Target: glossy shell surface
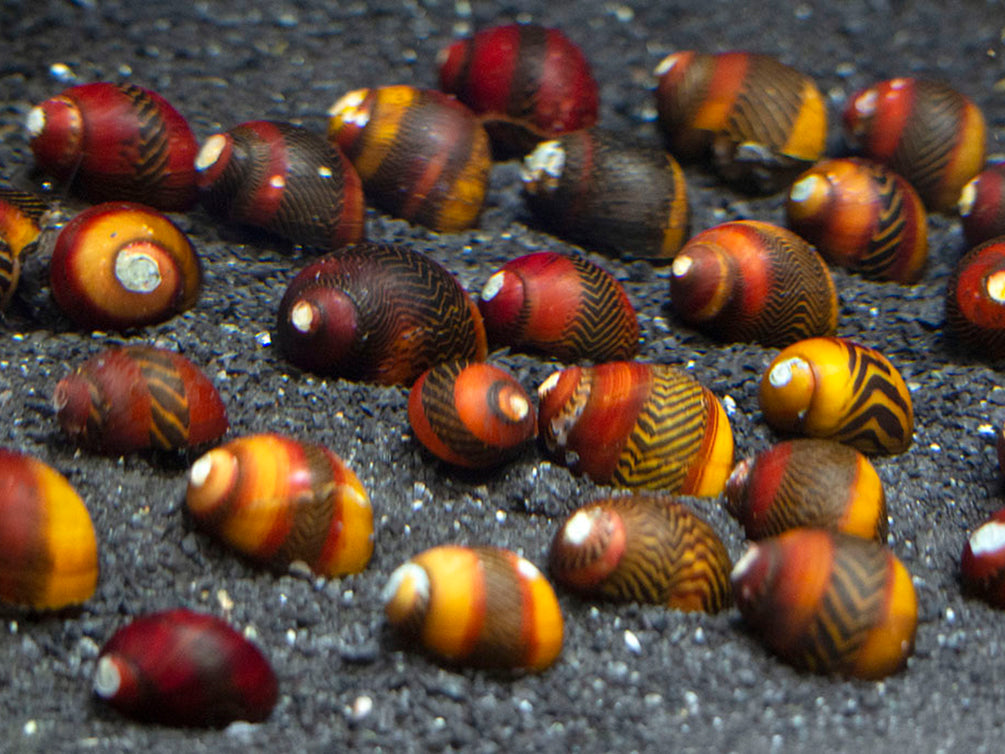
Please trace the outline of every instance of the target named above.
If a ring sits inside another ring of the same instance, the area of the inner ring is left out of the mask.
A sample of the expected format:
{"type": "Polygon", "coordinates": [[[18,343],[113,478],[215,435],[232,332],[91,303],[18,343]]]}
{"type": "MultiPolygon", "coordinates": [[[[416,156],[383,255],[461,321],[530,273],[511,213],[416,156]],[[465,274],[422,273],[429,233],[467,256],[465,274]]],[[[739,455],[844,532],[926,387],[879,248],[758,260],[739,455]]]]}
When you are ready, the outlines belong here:
{"type": "Polygon", "coordinates": [[[41,232],[40,222],[48,207],[47,203],[39,196],[0,185],[0,313],[6,309],[19,282],[23,256],[36,242],[41,232]]]}
{"type": "Polygon", "coordinates": [[[999,609],[1005,609],[1005,509],[1000,509],[973,531],[965,543],[962,551],[960,565],[960,577],[965,593],[978,598],[999,609]]]}
{"type": "Polygon", "coordinates": [[[956,346],[981,358],[998,359],[1005,357],[1005,238],[997,238],[974,247],[959,260],[947,283],[946,304],[946,322],[948,333],[956,346]]]}
{"type": "Polygon", "coordinates": [[[971,247],[1000,236],[1005,236],[1005,161],[988,164],[986,168],[963,187],[958,204],[958,208],[965,237],[971,247]]]}

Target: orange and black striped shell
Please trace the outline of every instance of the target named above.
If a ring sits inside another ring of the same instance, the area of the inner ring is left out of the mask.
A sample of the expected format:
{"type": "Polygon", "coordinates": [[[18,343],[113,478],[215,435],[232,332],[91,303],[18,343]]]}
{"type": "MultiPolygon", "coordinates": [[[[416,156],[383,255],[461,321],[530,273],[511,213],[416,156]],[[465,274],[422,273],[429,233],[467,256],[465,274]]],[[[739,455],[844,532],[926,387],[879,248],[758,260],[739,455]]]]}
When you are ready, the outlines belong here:
{"type": "Polygon", "coordinates": [[[44,172],[70,184],[81,195],[93,202],[121,200],[138,201],[164,211],[184,211],[195,203],[197,190],[194,161],[199,147],[187,122],[170,103],[157,93],[132,84],[99,82],[75,86],[34,107],[28,115],[27,128],[36,163],[44,172]]]}
{"type": "Polygon", "coordinates": [[[110,348],[93,357],[58,383],[53,398],[57,419],[65,433],[77,444],[104,453],[116,455],[149,449],[176,450],[197,447],[218,440],[229,428],[226,409],[212,382],[187,358],[171,350],[141,345],[130,345],[119,348],[110,348]]]}
{"type": "Polygon", "coordinates": [[[497,548],[444,545],[429,549],[415,556],[392,573],[382,593],[387,619],[405,641],[418,640],[428,652],[451,664],[502,669],[541,671],[551,666],[561,652],[564,630],[562,616],[552,586],[532,563],[510,551],[497,548]]]}
{"type": "Polygon", "coordinates": [[[978,598],[999,609],[1005,609],[1005,508],[1001,508],[971,533],[963,548],[960,564],[960,577],[964,592],[978,598]]]}
{"type": "Polygon", "coordinates": [[[686,611],[718,612],[732,604],[729,574],[732,564],[727,550],[713,529],[684,504],[671,497],[639,493],[598,500],[575,511],[557,532],[550,547],[549,570],[557,583],[588,597],[592,596],[619,601],[635,601],[662,605],[686,611]]]}
{"type": "Polygon", "coordinates": [[[317,249],[332,250],[361,240],[364,235],[364,197],[360,178],[346,157],[322,136],[302,127],[283,122],[258,120],[241,124],[207,139],[196,158],[201,202],[211,213],[228,221],[249,225],[266,230],[295,244],[317,249]]]}
{"type": "Polygon", "coordinates": [[[886,165],[912,183],[926,206],[932,211],[949,212],[955,208],[963,186],[981,171],[985,161],[987,130],[983,114],[972,100],[944,83],[921,79],[900,77],[883,81],[856,93],[851,97],[843,115],[845,130],[854,147],[864,156],[886,165]]]}
{"type": "Polygon", "coordinates": [[[857,158],[823,160],[798,177],[790,189],[786,206],[787,221],[790,228],[816,247],[822,256],[833,264],[848,268],[872,280],[890,280],[907,284],[917,282],[923,273],[928,254],[927,215],[920,198],[908,181],[880,164],[857,158]]]}
{"type": "Polygon", "coordinates": [[[954,343],[980,357],[994,360],[1005,357],[1005,237],[999,237],[974,247],[959,260],[947,283],[946,304],[946,325],[954,343]]]}
{"type": "Polygon", "coordinates": [[[748,539],[757,540],[777,535],[786,530],[799,527],[814,527],[835,530],[885,543],[888,531],[887,512],[884,489],[875,469],[866,457],[851,447],[829,440],[806,438],[781,442],[764,451],[740,461],[734,469],[726,485],[726,509],[741,523],[748,539]]]}
{"type": "Polygon", "coordinates": [[[19,282],[23,256],[36,242],[41,232],[41,219],[48,209],[46,202],[39,196],[0,185],[0,313],[6,309],[19,282]]]}
{"type": "Polygon", "coordinates": [[[1000,236],[1005,236],[1005,160],[988,164],[986,168],[963,187],[958,204],[958,208],[964,235],[969,246],[973,246],[1000,236]]]}
{"type": "Polygon", "coordinates": [[[485,199],[491,165],[491,154],[488,135],[476,116],[458,101],[440,92],[401,85],[351,91],[329,109],[328,139],[345,153],[359,173],[366,195],[376,206],[393,215],[440,232],[455,232],[476,226],[485,199]]]}
{"type": "Polygon", "coordinates": [[[552,373],[539,387],[539,432],[549,453],[577,473],[585,474],[597,483],[636,488],[647,488],[698,496],[714,496],[722,492],[733,464],[733,435],[725,412],[716,396],[680,368],[630,361],[619,361],[588,367],[572,367],[552,373]]]}
{"type": "Polygon", "coordinates": [[[85,504],[64,476],[38,459],[10,449],[0,449],[0,601],[41,610],[56,610],[85,602],[92,596],[96,588],[99,570],[95,531],[85,504]]]}
{"type": "Polygon", "coordinates": [[[281,570],[296,561],[304,562],[315,573],[330,578],[363,571],[373,551],[373,514],[368,495],[354,472],[335,453],[321,445],[300,442],[278,434],[258,434],[237,438],[201,456],[190,468],[185,506],[195,522],[227,545],[251,559],[281,570]]]}
{"type": "Polygon", "coordinates": [[[781,351],[770,364],[760,383],[759,399],[765,421],[778,431],[834,440],[847,444],[867,454],[895,454],[905,452],[911,446],[914,424],[913,407],[909,391],[899,372],[887,358],[873,349],[842,338],[813,338],[796,343],[781,351]]]}
{"type": "Polygon", "coordinates": [[[917,619],[917,599],[909,572],[887,547],[871,540],[826,530],[799,528],[751,545],[735,566],[731,577],[734,597],[747,626],[771,651],[796,668],[824,674],[837,674],[866,679],[881,679],[903,668],[913,650],[917,619]]]}
{"type": "Polygon", "coordinates": [[[768,55],[739,52],[713,54],[685,51],[666,56],[655,70],[658,81],[656,95],[659,123],[669,149],[678,159],[690,161],[710,158],[724,180],[760,191],[773,191],[818,159],[825,149],[827,134],[827,109],[823,96],[811,78],[768,55]]]}
{"type": "Polygon", "coordinates": [[[583,258],[545,251],[533,253],[511,260],[489,278],[481,292],[478,305],[483,317],[490,344],[528,350],[566,362],[584,359],[600,362],[633,358],[639,350],[639,327],[637,315],[622,285],[604,269],[583,258]]]}
{"type": "Polygon", "coordinates": [[[592,250],[629,257],[662,260],[672,258],[686,238],[690,217],[686,183],[683,172],[675,160],[660,149],[626,143],[625,137],[595,128],[570,133],[553,140],[541,143],[525,158],[522,170],[523,192],[528,207],[541,224],[561,236],[592,250]]]}
{"type": "Polygon", "coordinates": [[[439,458],[454,465],[470,468],[487,468],[501,464],[519,453],[525,444],[536,436],[537,428],[536,410],[528,394],[514,377],[501,368],[481,362],[448,361],[435,365],[421,375],[411,388],[408,404],[408,416],[414,436],[428,450],[439,458]]]}
{"type": "Polygon", "coordinates": [[[732,221],[702,231],[687,242],[672,262],[670,284],[671,305],[683,321],[718,339],[725,341],[754,341],[768,346],[783,347],[804,338],[835,334],[838,314],[838,299],[830,272],[823,260],[804,240],[786,229],[761,221],[732,221]]]}
{"type": "Polygon", "coordinates": [[[277,340],[286,357],[297,366],[324,375],[383,384],[411,385],[421,373],[438,362],[457,359],[484,360],[488,352],[482,314],[456,278],[447,270],[428,256],[404,246],[361,242],[309,264],[290,283],[279,306],[277,340]]]}

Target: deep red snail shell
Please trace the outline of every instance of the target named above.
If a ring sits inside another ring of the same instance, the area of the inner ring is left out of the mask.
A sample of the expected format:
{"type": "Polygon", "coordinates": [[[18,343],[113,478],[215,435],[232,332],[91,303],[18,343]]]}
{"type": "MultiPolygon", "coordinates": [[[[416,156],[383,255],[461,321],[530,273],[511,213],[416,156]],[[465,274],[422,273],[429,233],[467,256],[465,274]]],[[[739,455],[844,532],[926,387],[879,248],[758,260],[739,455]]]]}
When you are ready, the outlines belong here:
{"type": "Polygon", "coordinates": [[[732,604],[729,574],[732,565],[727,550],[713,529],[684,504],[671,497],[637,493],[599,500],[579,508],[566,520],[553,539],[549,556],[549,571],[558,583],[585,596],[658,604],[686,611],[718,612],[732,604]]]}
{"type": "Polygon", "coordinates": [[[141,616],[116,631],[100,651],[93,683],[95,695],[123,714],[138,720],[176,726],[205,726],[222,727],[234,721],[260,722],[268,718],[278,698],[278,681],[268,661],[258,648],[224,621],[211,615],[180,608],[141,616]]]}
{"type": "Polygon", "coordinates": [[[440,88],[456,97],[481,117],[492,140],[495,153],[501,158],[525,154],[537,142],[568,132],[592,126],[597,121],[599,98],[598,87],[588,62],[580,49],[559,30],[534,24],[509,24],[483,29],[468,39],[458,40],[439,54],[440,88]]]}
{"type": "Polygon", "coordinates": [[[472,468],[487,468],[501,464],[517,454],[537,433],[537,414],[531,399],[517,380],[505,370],[489,364],[450,361],[435,365],[421,375],[412,386],[408,402],[408,417],[414,436],[423,446],[440,459],[457,466],[472,468]]]}
{"type": "Polygon", "coordinates": [[[198,145],[186,121],[169,102],[157,93],[135,85],[100,82],[74,86],[33,108],[29,113],[27,124],[31,147],[39,168],[59,180],[69,182],[83,196],[94,202],[121,200],[137,201],[164,211],[181,211],[190,208],[196,201],[196,179],[194,163],[198,145]]]}
{"type": "Polygon", "coordinates": [[[881,679],[903,668],[913,650],[917,619],[917,599],[909,572],[887,547],[872,540],[819,529],[796,528],[752,545],[736,564],[731,575],[734,597],[747,626],[771,651],[796,668],[824,674],[837,674],[866,679],[881,679]]]}
{"type": "Polygon", "coordinates": [[[56,241],[49,267],[52,295],[60,309],[80,327],[95,330],[124,330],[162,322],[192,307],[198,298],[201,285],[201,265],[192,245],[184,233],[163,214],[147,206],[126,202],[113,202],[93,206],[76,215],[61,231],[56,241]]]}
{"type": "Polygon", "coordinates": [[[532,351],[567,362],[583,359],[601,362],[633,358],[639,347],[639,325],[635,310],[620,283],[604,269],[581,257],[564,255],[553,252],[536,252],[511,260],[489,278],[482,290],[478,302],[490,344],[532,351]]]}
{"type": "Polygon", "coordinates": [[[317,574],[332,578],[364,570],[373,550],[373,517],[368,495],[354,472],[335,453],[321,445],[300,442],[275,433],[242,436],[206,453],[191,466],[186,494],[186,507],[196,523],[235,550],[256,561],[282,569],[299,560],[317,574]]]}
{"type": "Polygon", "coordinates": [[[4,311],[10,302],[19,281],[23,255],[36,243],[41,231],[40,223],[42,217],[48,209],[47,203],[39,196],[0,185],[0,312],[4,311]]]}
{"type": "Polygon", "coordinates": [[[683,370],[669,366],[621,360],[589,367],[572,367],[552,373],[539,387],[539,432],[549,453],[576,472],[584,474],[598,483],[637,488],[642,487],[698,496],[713,496],[721,493],[733,464],[733,436],[725,411],[716,396],[683,370]]]}
{"type": "Polygon", "coordinates": [[[999,609],[1005,609],[1005,508],[999,510],[973,531],[963,547],[960,565],[960,576],[964,591],[970,595],[978,598],[999,609]]]}
{"type": "Polygon", "coordinates": [[[53,398],[58,420],[64,432],[76,443],[100,452],[116,455],[148,449],[175,450],[201,446],[219,439],[229,429],[226,409],[212,382],[187,358],[178,353],[164,349],[140,345],[103,350],[58,383],[53,398]]]}
{"type": "Polygon", "coordinates": [[[538,221],[562,237],[596,251],[617,255],[655,260],[671,259],[687,237],[690,215],[684,172],[672,157],[659,149],[626,143],[625,138],[603,130],[594,128],[570,133],[553,140],[540,143],[525,159],[522,171],[523,191],[527,205],[538,221]]]}
{"type": "Polygon", "coordinates": [[[552,586],[532,563],[510,551],[491,547],[465,547],[446,545],[425,550],[394,570],[383,590],[382,597],[388,622],[407,640],[417,639],[426,650],[448,663],[502,669],[521,669],[541,671],[552,665],[561,651],[564,631],[562,616],[552,586]]]}
{"type": "Polygon", "coordinates": [[[438,362],[454,359],[484,360],[487,352],[485,329],[477,306],[451,273],[427,256],[404,246],[364,243],[348,247],[308,265],[290,283],[279,306],[277,340],[286,357],[297,366],[320,374],[378,383],[411,385],[422,372],[438,362]]]}
{"type": "Polygon", "coordinates": [[[786,208],[788,226],[809,242],[830,262],[857,272],[870,279],[894,281],[907,284],[917,282],[923,273],[927,258],[927,215],[920,198],[908,181],[880,164],[856,158],[823,160],[799,176],[790,188],[786,208]]]}
{"type": "Polygon", "coordinates": [[[830,272],[823,260],[804,240],[786,229],[761,221],[732,221],[703,231],[690,239],[672,261],[670,285],[671,304],[681,319],[708,334],[725,341],[753,341],[769,346],[784,347],[803,338],[835,334],[838,314],[838,299],[830,272]]]}
{"type": "Polygon", "coordinates": [[[926,206],[933,211],[947,212],[955,208],[963,186],[984,167],[987,136],[985,119],[980,109],[967,97],[944,83],[915,78],[899,77],[881,82],[855,93],[850,99],[843,115],[845,130],[854,147],[864,156],[885,164],[912,183],[926,206]]]}
{"type": "Polygon", "coordinates": [[[13,450],[0,449],[0,601],[42,610],[56,610],[86,602],[95,592],[99,572],[96,537],[91,518],[81,498],[62,474],[38,459],[13,450]]]}
{"type": "Polygon", "coordinates": [[[984,170],[968,182],[961,191],[958,207],[965,238],[969,246],[974,246],[1000,236],[1005,236],[1005,161],[988,164],[984,170]]]}
{"type": "Polygon", "coordinates": [[[946,304],[945,308],[947,329],[955,343],[977,356],[993,360],[1005,357],[1005,238],[997,238],[978,245],[966,253],[958,262],[947,283],[946,304]]]}
{"type": "Polygon", "coordinates": [[[888,528],[885,495],[881,481],[875,469],[866,457],[851,447],[829,440],[806,438],[781,442],[738,463],[731,474],[726,486],[727,510],[741,523],[748,539],[759,540],[796,527],[826,528],[886,543],[888,528]]]}
{"type": "Polygon", "coordinates": [[[378,207],[395,216],[440,232],[453,232],[475,227],[481,212],[487,190],[491,158],[488,136],[478,120],[464,105],[440,92],[401,85],[352,91],[340,98],[329,110],[328,139],[346,154],[360,175],[367,198],[378,207]]]}
{"type": "Polygon", "coordinates": [[[253,226],[305,247],[332,250],[361,240],[364,235],[364,200],[361,180],[346,157],[323,137],[305,128],[287,123],[262,120],[247,122],[209,137],[200,149],[196,161],[201,202],[214,214],[228,221],[253,226]]]}

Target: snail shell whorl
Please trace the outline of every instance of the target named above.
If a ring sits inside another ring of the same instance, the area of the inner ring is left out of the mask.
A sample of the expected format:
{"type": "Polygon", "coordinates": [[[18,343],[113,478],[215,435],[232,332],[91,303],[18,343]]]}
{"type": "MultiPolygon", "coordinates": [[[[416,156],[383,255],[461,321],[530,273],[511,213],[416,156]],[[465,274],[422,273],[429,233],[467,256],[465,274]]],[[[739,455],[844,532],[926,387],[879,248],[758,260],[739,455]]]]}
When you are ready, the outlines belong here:
{"type": "Polygon", "coordinates": [[[947,328],[956,342],[975,354],[987,359],[999,359],[1005,357],[1005,238],[996,238],[974,247],[959,260],[947,283],[946,304],[945,308],[947,328]]]}
{"type": "Polygon", "coordinates": [[[964,186],[957,203],[965,238],[971,247],[1005,234],[1005,162],[989,163],[986,168],[964,186]]]}

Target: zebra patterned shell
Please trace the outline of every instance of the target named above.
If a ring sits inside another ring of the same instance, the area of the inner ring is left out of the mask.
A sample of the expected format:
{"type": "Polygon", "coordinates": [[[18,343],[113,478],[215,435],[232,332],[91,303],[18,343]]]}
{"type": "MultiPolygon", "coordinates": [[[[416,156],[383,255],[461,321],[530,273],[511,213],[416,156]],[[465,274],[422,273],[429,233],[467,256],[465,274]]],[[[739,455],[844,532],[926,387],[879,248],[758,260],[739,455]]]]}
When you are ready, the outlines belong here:
{"type": "Polygon", "coordinates": [[[290,283],[279,306],[277,340],[284,354],[298,367],[325,375],[378,383],[411,385],[421,373],[436,363],[454,359],[485,360],[487,348],[484,326],[477,306],[450,272],[425,255],[402,246],[361,242],[318,260],[304,268],[290,283]]]}
{"type": "Polygon", "coordinates": [[[745,622],[769,649],[796,668],[824,674],[838,674],[867,679],[881,679],[904,667],[913,648],[917,619],[917,601],[910,574],[887,547],[871,540],[824,530],[799,528],[751,545],[746,554],[738,561],[731,576],[734,596],[745,622]]]}
{"type": "Polygon", "coordinates": [[[872,280],[890,280],[907,284],[917,282],[923,273],[928,253],[926,212],[920,198],[909,182],[880,164],[856,158],[823,160],[801,175],[791,187],[786,205],[788,226],[813,245],[828,262],[853,270],[872,280]]]}
{"type": "Polygon", "coordinates": [[[955,208],[964,185],[981,171],[985,161],[987,130],[983,113],[970,99],[943,83],[913,78],[894,78],[854,93],[844,112],[844,126],[849,139],[862,155],[886,165],[912,183],[929,210],[947,212],[955,208]]]}
{"type": "Polygon", "coordinates": [[[965,237],[971,247],[1000,236],[1005,236],[1005,160],[988,164],[986,168],[963,187],[958,204],[958,208],[965,237]]]}
{"type": "Polygon", "coordinates": [[[759,398],[765,420],[778,431],[793,432],[812,437],[827,438],[847,444],[867,454],[896,454],[906,451],[912,441],[914,419],[911,397],[903,378],[886,357],[873,349],[841,338],[813,338],[790,345],[776,356],[761,380],[759,398]]]}
{"type": "Polygon", "coordinates": [[[974,247],[959,260],[947,284],[946,305],[946,325],[955,342],[967,350],[981,357],[994,360],[1005,357],[1005,239],[997,238],[974,247]]]}
{"type": "Polygon", "coordinates": [[[682,610],[716,613],[732,604],[729,574],[731,563],[727,550],[712,528],[689,508],[673,498],[647,494],[634,494],[595,501],[573,513],[556,534],[551,544],[549,570],[558,583],[581,594],[613,600],[658,604],[682,610]]]}
{"type": "Polygon", "coordinates": [[[830,272],[821,257],[802,239],[786,229],[759,221],[733,221],[708,229],[691,238],[673,261],[670,282],[671,304],[681,319],[708,334],[725,341],[754,341],[768,346],[783,347],[804,338],[835,334],[838,313],[837,295],[830,272]]]}
{"type": "Polygon", "coordinates": [[[99,452],[115,455],[149,449],[172,450],[196,447],[219,439],[228,429],[226,410],[213,384],[191,361],[176,352],[147,346],[135,345],[105,350],[87,361],[73,373],[59,382],[54,393],[53,402],[61,428],[78,444],[99,452]]]}
{"type": "Polygon", "coordinates": [[[8,306],[19,281],[23,255],[35,244],[41,232],[40,222],[43,215],[48,209],[48,205],[38,196],[7,187],[0,186],[0,312],[4,311],[8,306]]]}
{"type": "Polygon", "coordinates": [[[573,367],[553,373],[539,387],[539,432],[549,452],[575,472],[585,474],[597,483],[636,488],[648,488],[698,496],[713,496],[721,493],[733,464],[733,435],[725,412],[717,397],[685,372],[672,366],[623,361],[588,367],[573,367]]]}
{"type": "Polygon", "coordinates": [[[484,286],[478,303],[490,342],[495,345],[529,350],[567,362],[583,359],[601,362],[631,358],[638,353],[639,326],[636,313],[621,284],[605,270],[581,257],[564,255],[553,252],[538,252],[513,259],[491,276],[484,286]]]}

